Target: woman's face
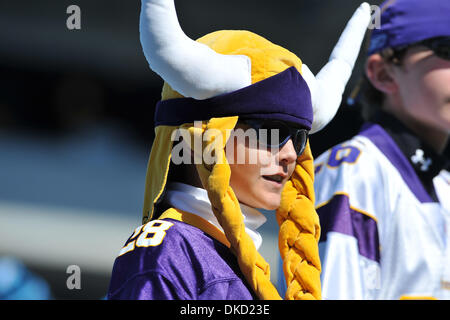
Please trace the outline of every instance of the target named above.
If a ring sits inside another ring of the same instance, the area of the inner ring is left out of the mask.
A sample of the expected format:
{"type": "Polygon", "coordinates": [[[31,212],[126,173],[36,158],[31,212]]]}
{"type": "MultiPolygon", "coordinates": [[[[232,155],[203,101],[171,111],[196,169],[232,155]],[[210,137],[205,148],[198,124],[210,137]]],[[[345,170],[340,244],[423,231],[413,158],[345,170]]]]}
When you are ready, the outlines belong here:
{"type": "MultiPolygon", "coordinates": [[[[258,148],[258,143],[251,139],[242,138],[242,134],[237,133],[228,140],[226,147],[226,156],[231,169],[230,185],[234,191],[237,198],[242,203],[255,208],[260,208],[268,210],[273,210],[279,207],[281,200],[281,195],[284,185],[293,173],[296,163],[297,156],[291,139],[278,150],[258,148]]],[[[246,132],[249,128],[242,125],[237,125],[234,132],[240,132],[236,129],[242,129],[241,133],[246,132]]]]}

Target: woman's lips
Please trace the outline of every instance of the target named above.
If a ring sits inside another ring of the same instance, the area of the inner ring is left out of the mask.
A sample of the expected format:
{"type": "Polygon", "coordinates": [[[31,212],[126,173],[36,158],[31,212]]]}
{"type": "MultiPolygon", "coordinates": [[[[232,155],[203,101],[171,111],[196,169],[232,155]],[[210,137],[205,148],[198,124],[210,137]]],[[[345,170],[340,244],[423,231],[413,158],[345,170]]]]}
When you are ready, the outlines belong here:
{"type": "Polygon", "coordinates": [[[262,176],[265,180],[270,182],[271,183],[277,185],[275,186],[280,186],[282,185],[284,180],[286,177],[286,175],[280,174],[277,174],[273,175],[264,175],[262,176]]]}

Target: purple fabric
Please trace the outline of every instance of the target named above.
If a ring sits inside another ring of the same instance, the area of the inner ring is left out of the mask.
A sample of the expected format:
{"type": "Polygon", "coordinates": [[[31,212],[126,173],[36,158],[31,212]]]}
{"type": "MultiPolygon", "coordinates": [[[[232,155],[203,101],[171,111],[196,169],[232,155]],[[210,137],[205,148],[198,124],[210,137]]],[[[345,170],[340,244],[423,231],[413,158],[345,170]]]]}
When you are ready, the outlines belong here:
{"type": "Polygon", "coordinates": [[[408,160],[392,139],[387,132],[382,129],[382,127],[377,124],[368,123],[363,126],[361,132],[358,134],[366,137],[372,141],[377,147],[388,159],[395,167],[402,177],[406,184],[419,201],[423,203],[428,202],[433,202],[433,200],[424,188],[422,183],[408,160]]]}
{"type": "Polygon", "coordinates": [[[155,117],[155,125],[179,125],[199,120],[208,120],[215,117],[238,116],[244,116],[249,118],[270,119],[292,122],[310,130],[313,118],[311,95],[307,84],[295,67],[291,67],[278,74],[239,90],[204,100],[198,100],[191,98],[182,98],[159,101],[156,108],[155,117]]]}
{"type": "Polygon", "coordinates": [[[157,300],[251,300],[256,298],[248,287],[238,265],[236,258],[228,248],[199,229],[188,224],[171,219],[163,219],[175,224],[168,229],[162,243],[156,246],[142,247],[137,247],[133,250],[118,257],[114,264],[107,299],[133,300],[146,299],[157,300]]]}
{"type": "Polygon", "coordinates": [[[362,256],[375,261],[380,262],[379,239],[377,225],[376,221],[364,214],[351,208],[348,197],[344,195],[335,195],[327,204],[317,209],[320,220],[321,230],[321,236],[320,241],[326,241],[328,232],[332,231],[342,233],[356,238],[358,246],[359,252],[362,256]]]}
{"type": "Polygon", "coordinates": [[[323,164],[319,164],[315,166],[315,174],[316,174],[323,168],[323,164]]]}
{"type": "Polygon", "coordinates": [[[327,163],[328,166],[334,168],[339,167],[343,162],[350,163],[355,163],[359,157],[361,152],[358,148],[351,146],[347,146],[337,145],[331,149],[331,151],[328,162],[327,163]],[[343,156],[340,155],[338,158],[338,153],[339,151],[343,151],[347,153],[343,156]]]}
{"type": "Polygon", "coordinates": [[[396,47],[414,43],[430,38],[441,36],[450,36],[450,1],[446,0],[387,0],[381,6],[382,15],[381,13],[380,29],[374,29],[371,36],[371,41],[368,53],[369,55],[389,47],[396,47]]]}

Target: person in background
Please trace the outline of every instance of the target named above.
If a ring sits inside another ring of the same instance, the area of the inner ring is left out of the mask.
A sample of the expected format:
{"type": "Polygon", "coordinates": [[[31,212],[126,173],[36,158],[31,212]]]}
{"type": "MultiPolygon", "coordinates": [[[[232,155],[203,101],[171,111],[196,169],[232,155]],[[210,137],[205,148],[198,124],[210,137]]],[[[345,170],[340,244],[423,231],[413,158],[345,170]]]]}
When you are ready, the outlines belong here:
{"type": "Polygon", "coordinates": [[[450,91],[450,1],[397,0],[384,2],[381,6],[381,27],[372,31],[365,67],[365,78],[357,99],[363,105],[362,112],[367,121],[355,137],[331,148],[315,160],[316,209],[319,215],[322,231],[319,247],[323,270],[321,276],[323,299],[450,299],[450,177],[449,170],[450,91]]]}

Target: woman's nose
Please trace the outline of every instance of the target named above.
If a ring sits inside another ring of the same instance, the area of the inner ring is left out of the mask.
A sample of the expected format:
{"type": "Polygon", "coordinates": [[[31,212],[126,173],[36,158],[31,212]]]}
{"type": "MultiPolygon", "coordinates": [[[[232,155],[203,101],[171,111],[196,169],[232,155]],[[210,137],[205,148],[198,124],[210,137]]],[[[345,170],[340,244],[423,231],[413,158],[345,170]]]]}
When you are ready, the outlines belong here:
{"type": "Polygon", "coordinates": [[[293,139],[289,139],[282,147],[279,151],[278,158],[279,162],[283,164],[289,164],[296,161],[297,157],[297,153],[296,153],[292,140],[293,139]]]}

